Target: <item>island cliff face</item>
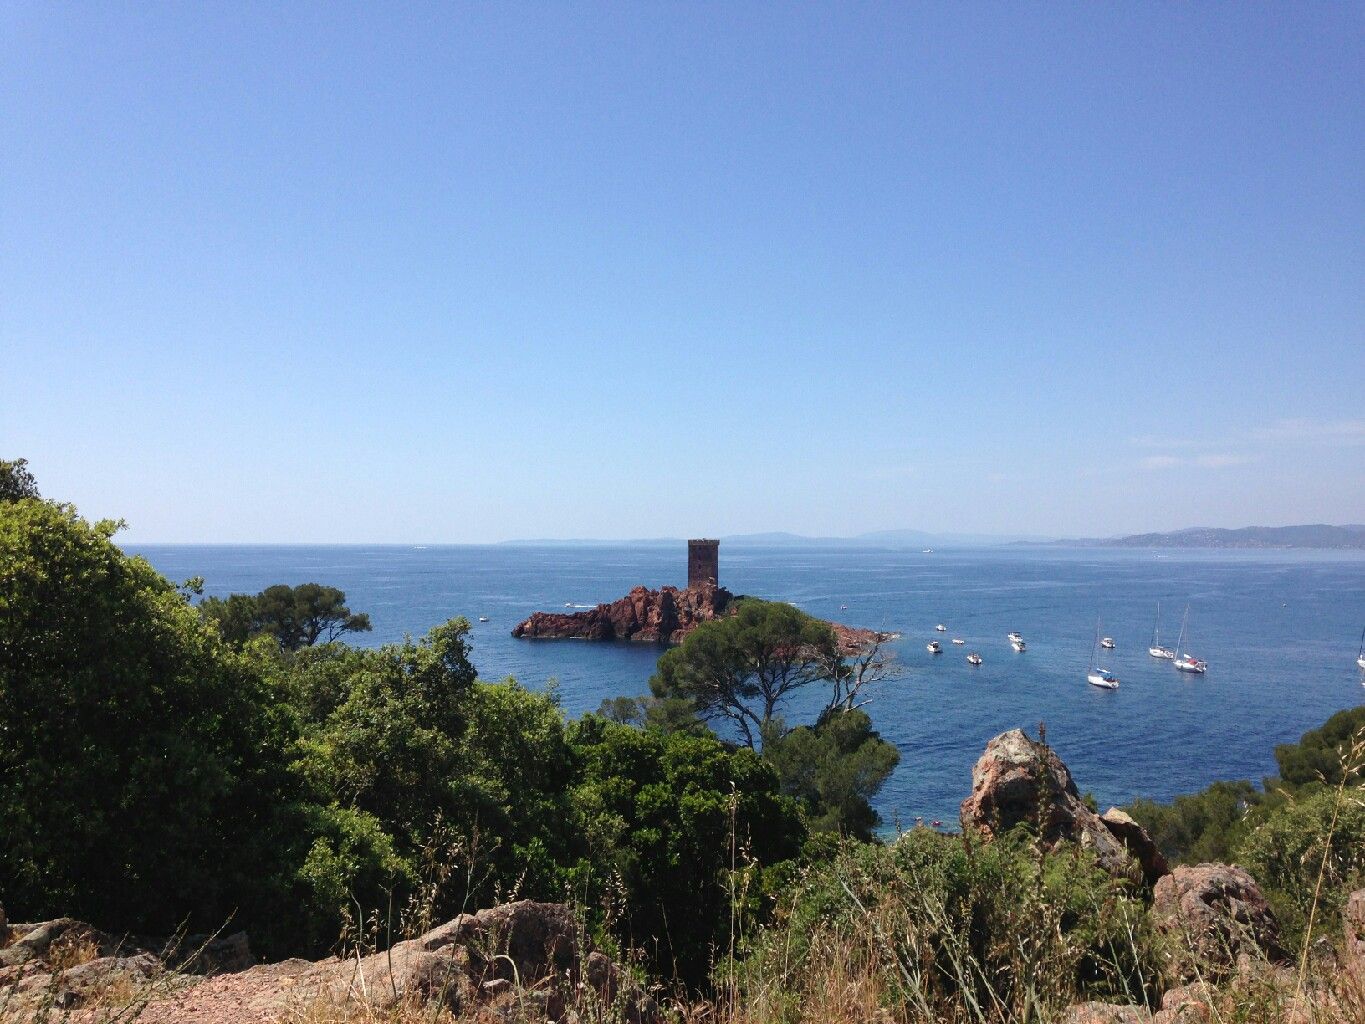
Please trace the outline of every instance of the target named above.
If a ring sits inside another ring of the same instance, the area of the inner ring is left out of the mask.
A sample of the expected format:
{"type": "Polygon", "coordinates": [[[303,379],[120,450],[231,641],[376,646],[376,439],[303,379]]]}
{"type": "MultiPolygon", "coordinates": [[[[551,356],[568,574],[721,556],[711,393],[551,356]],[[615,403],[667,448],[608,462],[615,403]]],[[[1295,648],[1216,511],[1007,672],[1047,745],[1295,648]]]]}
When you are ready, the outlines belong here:
{"type": "Polygon", "coordinates": [[[668,585],[655,591],[639,585],[617,601],[600,604],[593,609],[572,613],[536,612],[513,629],[512,636],[520,638],[618,640],[664,644],[679,644],[697,625],[723,616],[734,600],[734,594],[712,582],[699,582],[682,589],[668,585]]]}
{"type": "MultiPolygon", "coordinates": [[[[726,589],[706,580],[683,588],[665,586],[655,591],[639,585],[619,600],[574,613],[535,612],[512,630],[513,637],[531,639],[580,639],[600,641],[618,640],[666,645],[678,645],[700,624],[720,618],[732,611],[737,598],[726,589]]],[[[877,642],[891,639],[893,634],[830,623],[841,652],[852,657],[877,642]]]]}

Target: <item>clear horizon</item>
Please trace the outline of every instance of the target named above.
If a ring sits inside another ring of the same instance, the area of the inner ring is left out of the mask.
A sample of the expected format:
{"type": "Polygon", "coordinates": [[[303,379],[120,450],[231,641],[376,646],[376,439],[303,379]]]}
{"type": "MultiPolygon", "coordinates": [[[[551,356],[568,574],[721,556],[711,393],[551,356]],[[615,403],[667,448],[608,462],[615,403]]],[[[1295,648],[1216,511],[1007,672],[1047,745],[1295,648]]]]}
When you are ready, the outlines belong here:
{"type": "Polygon", "coordinates": [[[120,543],[487,543],[519,538],[639,538],[779,532],[831,537],[902,528],[945,534],[1099,537],[1190,528],[1359,523],[1365,504],[1365,162],[1365,13],[1354,4],[1004,8],[498,6],[131,8],[18,3],[0,9],[0,132],[7,158],[0,179],[0,458],[27,457],[44,494],[129,523],[120,543]]]}

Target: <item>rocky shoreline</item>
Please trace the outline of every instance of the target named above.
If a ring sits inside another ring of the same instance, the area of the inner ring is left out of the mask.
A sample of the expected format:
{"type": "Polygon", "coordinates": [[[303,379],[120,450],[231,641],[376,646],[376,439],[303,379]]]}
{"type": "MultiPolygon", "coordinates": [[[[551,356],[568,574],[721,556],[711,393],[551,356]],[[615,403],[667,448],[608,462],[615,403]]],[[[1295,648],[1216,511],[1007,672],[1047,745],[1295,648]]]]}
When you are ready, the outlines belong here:
{"type": "MultiPolygon", "coordinates": [[[[600,604],[591,609],[569,613],[535,612],[512,629],[512,636],[524,639],[573,639],[678,645],[702,623],[715,620],[731,612],[740,598],[714,583],[702,582],[683,588],[667,586],[654,590],[639,585],[616,601],[600,604]]],[[[895,634],[830,622],[841,652],[852,657],[872,645],[894,638],[895,634]]]]}

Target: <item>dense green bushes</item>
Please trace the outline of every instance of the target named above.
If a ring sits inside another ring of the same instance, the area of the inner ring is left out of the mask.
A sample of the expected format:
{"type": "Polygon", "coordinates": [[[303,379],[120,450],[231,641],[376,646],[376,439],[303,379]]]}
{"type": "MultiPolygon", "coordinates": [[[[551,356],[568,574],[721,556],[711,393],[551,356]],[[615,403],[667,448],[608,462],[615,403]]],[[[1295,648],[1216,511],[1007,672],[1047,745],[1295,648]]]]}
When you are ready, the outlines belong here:
{"type": "Polygon", "coordinates": [[[724,745],[706,730],[638,729],[591,716],[570,725],[551,694],[529,692],[513,682],[477,683],[462,619],[446,622],[421,639],[367,650],[334,643],[292,649],[272,632],[225,641],[214,609],[204,615],[142,559],[126,557],[111,540],[116,524],[88,524],[72,508],[24,497],[0,503],[0,872],[8,911],[30,918],[71,914],[130,931],[210,930],[232,918],[265,954],[317,953],[333,945],[346,922],[394,929],[403,914],[444,916],[513,895],[582,902],[671,976],[700,981],[728,929],[733,867],[774,863],[797,853],[807,834],[800,804],[781,792],[777,774],[757,753],[724,745]]]}
{"type": "Polygon", "coordinates": [[[115,523],[87,524],[69,507],[31,499],[0,503],[0,846],[0,873],[8,906],[34,917],[79,912],[97,920],[169,931],[187,916],[220,923],[237,910],[254,915],[269,901],[281,817],[275,795],[288,786],[289,717],[271,680],[258,671],[250,655],[228,648],[174,587],[141,559],[125,557],[111,542],[115,523]]]}
{"type": "Polygon", "coordinates": [[[885,1009],[898,1008],[912,1019],[1049,1019],[1057,1009],[1085,997],[1143,1002],[1157,973],[1140,894],[1097,868],[1087,851],[1065,846],[1050,854],[1038,852],[1022,829],[988,845],[917,828],[888,846],[848,843],[834,860],[817,863],[795,879],[779,903],[777,924],[760,932],[754,947],[730,976],[749,1017],[765,1020],[873,1020],[885,1009]]]}
{"type": "Polygon", "coordinates": [[[1148,829],[1172,862],[1228,861],[1241,864],[1253,874],[1279,916],[1291,946],[1299,941],[1308,928],[1310,915],[1334,929],[1344,894],[1365,882],[1365,812],[1360,789],[1365,773],[1365,706],[1335,713],[1322,727],[1305,732],[1298,743],[1280,745],[1274,750],[1281,775],[1266,780],[1263,790],[1246,781],[1217,782],[1199,793],[1177,797],[1167,805],[1140,799],[1128,809],[1148,829]]]}

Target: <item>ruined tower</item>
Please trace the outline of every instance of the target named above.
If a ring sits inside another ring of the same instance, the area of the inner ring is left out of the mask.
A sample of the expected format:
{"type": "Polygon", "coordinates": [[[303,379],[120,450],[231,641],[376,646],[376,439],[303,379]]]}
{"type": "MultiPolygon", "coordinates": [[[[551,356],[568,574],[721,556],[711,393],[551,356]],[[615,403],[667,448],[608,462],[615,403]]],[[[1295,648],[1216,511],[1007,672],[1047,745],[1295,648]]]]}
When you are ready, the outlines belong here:
{"type": "Polygon", "coordinates": [[[688,587],[703,583],[718,585],[718,551],[719,541],[715,539],[689,539],[688,544],[688,587]]]}

